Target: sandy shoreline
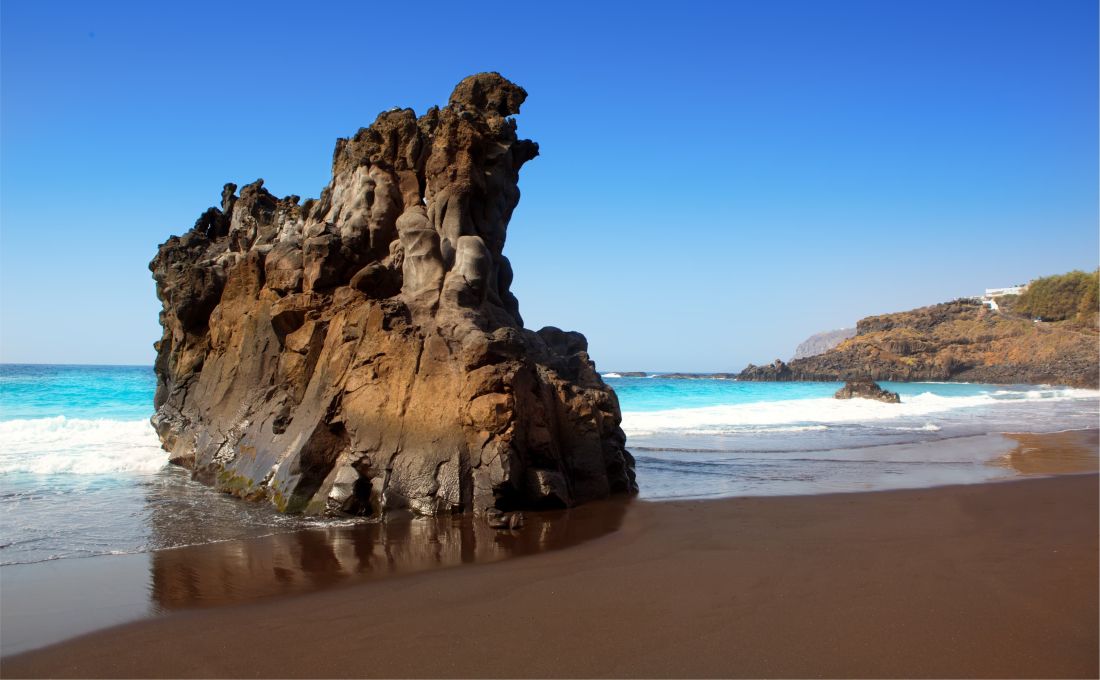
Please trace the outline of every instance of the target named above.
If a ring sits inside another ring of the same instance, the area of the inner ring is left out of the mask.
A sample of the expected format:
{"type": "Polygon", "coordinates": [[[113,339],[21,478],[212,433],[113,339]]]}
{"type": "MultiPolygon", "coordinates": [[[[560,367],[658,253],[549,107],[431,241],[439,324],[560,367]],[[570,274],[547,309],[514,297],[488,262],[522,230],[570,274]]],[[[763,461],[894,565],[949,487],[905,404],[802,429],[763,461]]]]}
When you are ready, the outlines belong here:
{"type": "Polygon", "coordinates": [[[346,587],[228,607],[184,611],[99,632],[0,661],[2,676],[285,676],[880,676],[1093,677],[1098,674],[1098,476],[1091,473],[1013,482],[854,494],[629,504],[617,530],[587,539],[568,549],[487,564],[397,576],[346,587]]]}

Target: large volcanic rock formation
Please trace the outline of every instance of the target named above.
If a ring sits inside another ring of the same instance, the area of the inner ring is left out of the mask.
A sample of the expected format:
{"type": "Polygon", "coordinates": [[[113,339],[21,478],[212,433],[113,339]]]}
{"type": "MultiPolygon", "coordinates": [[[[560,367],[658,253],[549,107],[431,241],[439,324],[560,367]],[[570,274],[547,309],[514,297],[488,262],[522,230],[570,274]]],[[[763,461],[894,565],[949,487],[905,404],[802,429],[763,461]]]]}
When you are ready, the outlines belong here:
{"type": "Polygon", "coordinates": [[[285,512],[376,514],[403,507],[422,514],[566,506],[636,489],[632,458],[626,449],[617,397],[594,370],[583,335],[552,328],[525,330],[510,286],[513,271],[502,252],[509,220],[519,198],[518,172],[539,150],[535,143],[517,138],[514,119],[527,92],[495,73],[473,75],[459,83],[446,106],[418,117],[409,109],[387,111],[352,138],[337,140],[332,180],[317,199],[275,198],[259,180],[240,189],[227,183],[219,207],[207,210],[188,233],[164,242],[150,266],[163,307],[155,368],[158,380],[153,423],[172,461],[190,468],[197,479],[245,498],[266,499],[285,512]]]}

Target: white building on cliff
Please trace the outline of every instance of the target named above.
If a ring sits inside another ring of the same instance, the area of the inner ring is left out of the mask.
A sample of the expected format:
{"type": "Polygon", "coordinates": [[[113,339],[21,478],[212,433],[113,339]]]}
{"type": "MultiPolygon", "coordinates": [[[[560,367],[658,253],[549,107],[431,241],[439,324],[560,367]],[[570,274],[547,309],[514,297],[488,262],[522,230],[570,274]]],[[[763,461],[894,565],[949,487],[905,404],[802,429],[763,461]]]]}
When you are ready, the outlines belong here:
{"type": "Polygon", "coordinates": [[[1027,284],[1009,287],[999,288],[989,288],[985,289],[985,293],[981,298],[981,302],[989,307],[990,309],[995,311],[999,309],[996,299],[997,298],[1009,295],[1021,295],[1027,288],[1027,284]]]}

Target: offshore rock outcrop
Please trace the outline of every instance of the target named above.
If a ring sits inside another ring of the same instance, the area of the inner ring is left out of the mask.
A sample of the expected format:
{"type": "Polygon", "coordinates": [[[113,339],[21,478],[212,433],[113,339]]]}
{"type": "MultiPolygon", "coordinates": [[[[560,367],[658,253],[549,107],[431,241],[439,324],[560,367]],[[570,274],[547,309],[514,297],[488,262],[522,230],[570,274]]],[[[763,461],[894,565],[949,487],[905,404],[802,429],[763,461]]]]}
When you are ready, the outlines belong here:
{"type": "Polygon", "coordinates": [[[898,393],[886,390],[871,379],[855,379],[847,381],[845,385],[834,394],[835,399],[847,399],[860,398],[876,400],[888,403],[900,403],[900,397],[898,393]]]}
{"type": "Polygon", "coordinates": [[[539,153],[535,142],[517,138],[514,119],[527,92],[495,73],[483,73],[459,82],[446,106],[417,117],[411,109],[392,109],[352,137],[336,142],[331,180],[318,199],[276,198],[259,180],[240,189],[227,183],[219,207],[207,209],[188,233],[165,242],[150,265],[163,306],[155,369],[158,380],[153,423],[172,461],[190,468],[195,478],[243,498],[269,500],[282,512],[377,514],[400,508],[428,515],[471,511],[490,514],[525,508],[564,507],[636,488],[632,458],[626,450],[617,397],[596,372],[583,335],[550,327],[535,332],[523,328],[518,303],[511,291],[512,269],[503,251],[508,223],[519,199],[518,170],[539,153]]]}

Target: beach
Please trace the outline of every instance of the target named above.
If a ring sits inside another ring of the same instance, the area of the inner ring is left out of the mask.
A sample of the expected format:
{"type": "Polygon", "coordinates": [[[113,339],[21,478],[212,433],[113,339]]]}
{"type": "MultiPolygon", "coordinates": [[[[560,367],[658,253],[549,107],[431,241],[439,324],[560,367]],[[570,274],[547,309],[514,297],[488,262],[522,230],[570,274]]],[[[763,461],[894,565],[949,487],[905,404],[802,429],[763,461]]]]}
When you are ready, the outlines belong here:
{"type": "MultiPolygon", "coordinates": [[[[3,677],[895,677],[1095,677],[1098,671],[1098,478],[1095,471],[1096,430],[1054,436],[1037,460],[1077,457],[1080,464],[1031,471],[1073,473],[991,483],[860,493],[661,502],[597,503],[572,511],[578,526],[603,525],[562,548],[483,564],[394,574],[360,583],[218,607],[191,608],[105,630],[39,650],[2,658],[3,677]]],[[[1044,447],[1032,438],[1019,446],[1044,447]]]]}
{"type": "Polygon", "coordinates": [[[520,531],[495,531],[477,517],[320,518],[279,514],[268,504],[242,501],[198,483],[183,468],[168,466],[146,419],[154,385],[148,367],[3,367],[0,376],[6,409],[0,421],[0,468],[5,494],[0,501],[0,675],[19,676],[354,676],[1095,676],[1097,649],[1097,392],[1048,386],[923,383],[890,384],[903,393],[902,405],[832,400],[835,385],[609,377],[620,397],[642,493],[556,511],[528,512],[520,531]]]}
{"type": "Polygon", "coordinates": [[[1096,159],[1098,3],[793,1],[660,5],[326,3],[264,10],[227,3],[71,3],[7,2],[0,6],[2,73],[0,307],[0,678],[123,678],[681,678],[1100,678],[1100,275],[1096,159]],[[243,88],[226,74],[248,64],[243,88]]]}

